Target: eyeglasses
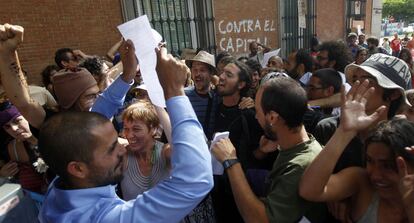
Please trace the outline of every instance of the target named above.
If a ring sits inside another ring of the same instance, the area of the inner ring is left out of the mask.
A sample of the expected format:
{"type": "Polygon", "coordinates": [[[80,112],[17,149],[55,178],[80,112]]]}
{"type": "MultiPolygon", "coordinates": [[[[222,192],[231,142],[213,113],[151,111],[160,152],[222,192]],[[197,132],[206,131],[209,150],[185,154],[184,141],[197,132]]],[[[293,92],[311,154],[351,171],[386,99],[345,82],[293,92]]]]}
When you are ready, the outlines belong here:
{"type": "Polygon", "coordinates": [[[318,61],[328,60],[330,58],[328,57],[323,57],[318,55],[317,58],[318,61]]]}
{"type": "Polygon", "coordinates": [[[78,61],[78,57],[74,55],[73,55],[69,57],[68,60],[69,61],[79,62],[78,61]]]}
{"type": "Polygon", "coordinates": [[[306,85],[306,89],[310,91],[318,90],[322,89],[326,89],[326,87],[321,87],[323,86],[319,87],[313,86],[312,85],[308,85],[307,87],[306,85]]]}

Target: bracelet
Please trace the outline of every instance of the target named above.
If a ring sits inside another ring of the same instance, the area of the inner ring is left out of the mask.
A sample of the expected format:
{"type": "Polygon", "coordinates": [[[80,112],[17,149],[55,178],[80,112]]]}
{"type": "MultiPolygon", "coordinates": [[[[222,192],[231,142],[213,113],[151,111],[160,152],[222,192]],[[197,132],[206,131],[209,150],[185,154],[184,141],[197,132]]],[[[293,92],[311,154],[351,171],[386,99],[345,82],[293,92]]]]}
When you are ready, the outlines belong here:
{"type": "Polygon", "coordinates": [[[240,162],[239,161],[236,157],[236,159],[228,159],[224,161],[223,162],[222,164],[225,170],[229,168],[235,164],[240,162]]]}

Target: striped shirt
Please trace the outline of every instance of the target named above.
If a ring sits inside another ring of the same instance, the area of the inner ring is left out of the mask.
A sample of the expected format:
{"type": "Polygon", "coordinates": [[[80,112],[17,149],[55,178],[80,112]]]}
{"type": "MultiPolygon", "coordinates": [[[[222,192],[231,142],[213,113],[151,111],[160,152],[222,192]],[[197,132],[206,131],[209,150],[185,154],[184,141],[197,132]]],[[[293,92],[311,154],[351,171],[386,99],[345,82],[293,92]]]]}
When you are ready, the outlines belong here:
{"type": "Polygon", "coordinates": [[[155,154],[155,162],[152,167],[151,174],[147,176],[145,176],[141,173],[136,157],[131,153],[128,154],[127,168],[124,173],[124,177],[121,183],[121,187],[124,200],[128,200],[135,199],[139,195],[150,189],[163,180],[169,176],[169,170],[166,164],[165,158],[161,155],[163,148],[163,143],[156,141],[154,150],[155,154]]]}
{"type": "Polygon", "coordinates": [[[214,128],[215,116],[219,102],[219,97],[214,91],[210,91],[209,94],[204,96],[197,93],[194,87],[189,87],[185,89],[185,93],[189,99],[198,119],[198,120],[202,126],[205,134],[209,140],[211,140],[213,133],[214,128]],[[208,108],[209,100],[211,100],[211,104],[210,117],[208,123],[208,127],[206,124],[206,115],[208,108]]]}

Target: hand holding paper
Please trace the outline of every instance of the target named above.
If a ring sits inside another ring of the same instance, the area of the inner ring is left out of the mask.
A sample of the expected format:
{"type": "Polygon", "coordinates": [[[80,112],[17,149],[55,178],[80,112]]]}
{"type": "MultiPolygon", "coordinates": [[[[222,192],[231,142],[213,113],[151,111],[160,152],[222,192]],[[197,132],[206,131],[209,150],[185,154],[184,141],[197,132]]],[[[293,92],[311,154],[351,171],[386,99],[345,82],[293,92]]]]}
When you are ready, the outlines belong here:
{"type": "Polygon", "coordinates": [[[212,156],[212,160],[213,174],[218,175],[222,175],[224,171],[224,169],[222,163],[224,160],[237,158],[235,149],[231,142],[229,138],[229,133],[227,130],[226,132],[216,133],[210,147],[210,149],[213,155],[212,156]]]}
{"type": "Polygon", "coordinates": [[[190,71],[188,67],[184,63],[180,61],[175,59],[171,54],[167,54],[167,50],[164,46],[159,49],[156,49],[157,53],[157,64],[156,69],[159,79],[161,85],[164,91],[165,99],[168,99],[172,97],[181,95],[185,95],[184,90],[184,85],[187,75],[190,71]]]}
{"type": "Polygon", "coordinates": [[[134,45],[131,40],[128,40],[123,42],[119,50],[121,55],[121,58],[123,66],[123,72],[121,76],[121,78],[127,83],[131,83],[134,78],[136,74],[137,70],[137,65],[138,67],[137,60],[135,54],[135,49],[134,45]]]}
{"type": "Polygon", "coordinates": [[[130,39],[133,43],[136,49],[135,53],[139,61],[141,73],[144,81],[148,89],[148,93],[151,100],[154,104],[160,107],[165,107],[165,103],[164,94],[155,71],[156,64],[157,64],[155,51],[154,50],[162,40],[162,38],[156,31],[151,28],[150,24],[146,15],[144,15],[120,25],[118,28],[121,33],[125,39],[130,39]]]}

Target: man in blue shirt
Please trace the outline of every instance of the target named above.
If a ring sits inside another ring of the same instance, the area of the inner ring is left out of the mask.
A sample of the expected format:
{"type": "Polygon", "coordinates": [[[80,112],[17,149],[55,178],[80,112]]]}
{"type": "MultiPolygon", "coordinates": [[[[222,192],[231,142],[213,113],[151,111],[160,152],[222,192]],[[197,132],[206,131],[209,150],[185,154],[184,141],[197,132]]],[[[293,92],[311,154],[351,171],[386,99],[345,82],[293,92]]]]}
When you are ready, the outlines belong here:
{"type": "Polygon", "coordinates": [[[135,199],[127,202],[120,199],[115,192],[115,185],[122,177],[125,159],[125,148],[117,142],[117,134],[110,121],[103,116],[95,113],[79,112],[69,112],[56,115],[52,117],[42,126],[39,141],[39,148],[46,162],[59,176],[52,183],[46,196],[39,218],[40,222],[178,222],[184,217],[200,202],[213,186],[211,163],[211,159],[207,146],[204,142],[203,130],[192,108],[188,98],[184,96],[184,80],[189,69],[166,53],[166,49],[162,48],[158,55],[157,72],[163,87],[172,126],[172,144],[174,149],[172,155],[172,167],[171,177],[135,199]]]}
{"type": "MultiPolygon", "coordinates": [[[[42,125],[39,141],[40,152],[45,161],[58,176],[51,184],[45,198],[39,217],[39,222],[178,222],[196,206],[212,188],[213,184],[210,153],[205,142],[202,127],[198,121],[189,101],[184,95],[184,84],[189,71],[186,66],[167,53],[165,47],[157,51],[157,71],[160,83],[163,87],[172,127],[172,142],[173,150],[171,158],[172,166],[171,177],[159,184],[136,199],[127,202],[122,200],[115,194],[115,185],[121,178],[124,166],[125,148],[119,144],[117,134],[110,121],[103,115],[91,112],[72,111],[55,115],[42,125]]],[[[2,73],[15,74],[15,78],[19,78],[21,71],[16,49],[23,39],[23,27],[7,25],[0,25],[0,69],[2,73]]],[[[24,91],[20,96],[27,98],[24,91]]],[[[12,79],[11,75],[5,75],[12,79]]]]}

